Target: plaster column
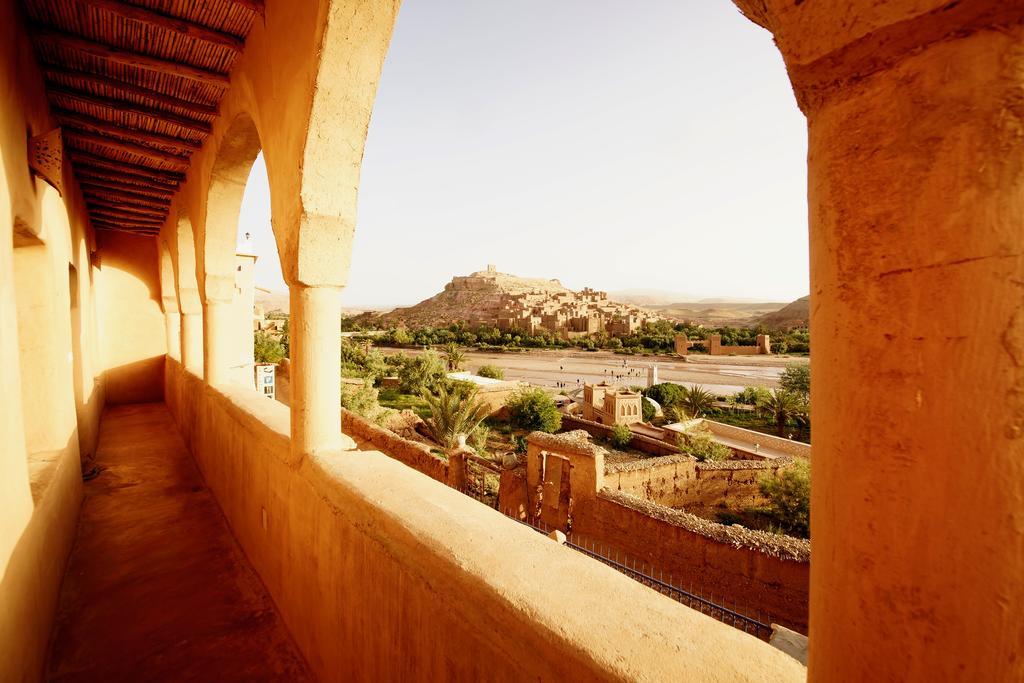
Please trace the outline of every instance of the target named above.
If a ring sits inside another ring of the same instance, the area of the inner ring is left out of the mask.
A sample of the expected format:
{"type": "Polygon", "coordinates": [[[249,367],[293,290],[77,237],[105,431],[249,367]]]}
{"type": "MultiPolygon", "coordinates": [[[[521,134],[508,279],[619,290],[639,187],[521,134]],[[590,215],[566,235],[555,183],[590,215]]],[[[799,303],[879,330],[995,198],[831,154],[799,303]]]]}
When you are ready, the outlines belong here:
{"type": "Polygon", "coordinates": [[[340,287],[293,284],[290,288],[290,335],[291,449],[293,461],[298,463],[305,455],[343,450],[340,410],[340,379],[341,375],[340,352],[340,287]]]}
{"type": "Polygon", "coordinates": [[[825,3],[769,2],[738,3],[775,34],[809,125],[809,193],[813,367],[812,543],[809,678],[813,681],[896,680],[1024,680],[1024,265],[1021,250],[1024,209],[1024,11],[1020,3],[854,2],[840,10],[825,3]]]}
{"type": "Polygon", "coordinates": [[[201,313],[186,313],[181,314],[181,340],[182,362],[185,368],[197,375],[202,376],[204,372],[203,327],[203,317],[201,313]]]}
{"type": "Polygon", "coordinates": [[[233,318],[230,301],[211,299],[205,303],[205,373],[204,377],[208,385],[216,385],[228,382],[231,376],[231,370],[230,366],[233,360],[231,352],[231,339],[233,318]]]}
{"type": "Polygon", "coordinates": [[[181,360],[181,314],[176,310],[168,310],[165,311],[165,326],[167,345],[167,352],[170,357],[176,360],[181,360]]]}

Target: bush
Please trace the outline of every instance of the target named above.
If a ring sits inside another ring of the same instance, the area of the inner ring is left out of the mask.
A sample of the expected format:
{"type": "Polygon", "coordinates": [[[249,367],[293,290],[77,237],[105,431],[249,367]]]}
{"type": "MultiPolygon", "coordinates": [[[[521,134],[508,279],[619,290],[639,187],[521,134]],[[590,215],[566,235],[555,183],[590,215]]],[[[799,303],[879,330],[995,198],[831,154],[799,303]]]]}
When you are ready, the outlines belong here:
{"type": "Polygon", "coordinates": [[[715,441],[709,432],[704,430],[687,433],[681,433],[677,440],[677,445],[682,452],[693,456],[699,461],[707,461],[716,462],[730,459],[733,454],[730,448],[715,441]]]}
{"type": "Polygon", "coordinates": [[[662,406],[663,408],[680,402],[683,396],[684,390],[684,386],[672,383],[659,383],[647,389],[645,395],[651,398],[662,406]]]}
{"type": "Polygon", "coordinates": [[[437,386],[446,376],[446,364],[437,353],[430,351],[419,355],[403,358],[402,366],[399,371],[402,392],[414,395],[420,395],[425,391],[434,390],[437,386]]]}
{"type": "Polygon", "coordinates": [[[504,373],[503,369],[493,365],[483,365],[477,372],[477,376],[499,380],[504,380],[504,373]]]}
{"type": "Polygon", "coordinates": [[[632,433],[627,425],[615,425],[610,436],[610,440],[613,446],[617,448],[625,448],[629,446],[632,440],[632,433]]]}
{"type": "Polygon", "coordinates": [[[809,538],[810,490],[811,486],[810,465],[805,461],[798,461],[796,464],[779,472],[773,476],[763,478],[760,483],[760,491],[769,501],[769,514],[786,533],[809,538]]]}
{"type": "Polygon", "coordinates": [[[641,399],[642,417],[643,421],[650,422],[656,417],[656,407],[645,397],[641,399]]]}
{"type": "Polygon", "coordinates": [[[803,363],[792,363],[786,367],[779,380],[780,387],[784,390],[798,394],[802,396],[806,399],[809,395],[810,389],[810,365],[803,363]]]}
{"type": "Polygon", "coordinates": [[[254,335],[254,360],[258,363],[278,363],[286,356],[286,350],[283,344],[277,339],[261,331],[257,331],[254,335]]]}
{"type": "Polygon", "coordinates": [[[361,416],[369,418],[379,410],[378,394],[377,390],[367,385],[361,386],[356,386],[344,384],[341,390],[341,406],[361,416]]]}
{"type": "Polygon", "coordinates": [[[524,388],[517,391],[508,398],[505,405],[509,410],[512,423],[522,429],[530,431],[537,430],[549,433],[553,433],[561,427],[561,414],[555,405],[553,400],[544,390],[536,388],[524,388]]]}
{"type": "Polygon", "coordinates": [[[525,454],[528,449],[528,443],[526,437],[522,435],[515,436],[514,445],[514,449],[517,454],[525,454]]]}

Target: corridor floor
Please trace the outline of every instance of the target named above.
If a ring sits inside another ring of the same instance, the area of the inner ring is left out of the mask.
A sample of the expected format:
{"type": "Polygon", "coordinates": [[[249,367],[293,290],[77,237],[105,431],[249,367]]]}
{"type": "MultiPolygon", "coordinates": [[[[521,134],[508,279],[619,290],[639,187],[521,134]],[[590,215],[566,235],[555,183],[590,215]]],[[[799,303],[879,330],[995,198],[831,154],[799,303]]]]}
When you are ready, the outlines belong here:
{"type": "Polygon", "coordinates": [[[112,407],[103,414],[97,459],[103,473],[86,484],[76,540],[63,583],[46,676],[50,681],[311,681],[303,660],[263,586],[237,544],[211,492],[207,488],[163,403],[112,407]]]}

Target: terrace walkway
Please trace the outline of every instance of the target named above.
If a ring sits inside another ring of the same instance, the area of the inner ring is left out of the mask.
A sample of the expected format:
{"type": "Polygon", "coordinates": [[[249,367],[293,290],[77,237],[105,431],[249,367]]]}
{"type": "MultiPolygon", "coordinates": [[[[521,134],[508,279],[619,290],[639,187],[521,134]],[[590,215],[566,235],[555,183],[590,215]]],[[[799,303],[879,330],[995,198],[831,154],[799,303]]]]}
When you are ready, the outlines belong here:
{"type": "Polygon", "coordinates": [[[97,460],[103,471],[97,478],[84,484],[85,495],[76,539],[62,587],[47,669],[48,681],[311,681],[303,660],[263,586],[239,548],[163,403],[112,407],[103,414],[97,460]]]}

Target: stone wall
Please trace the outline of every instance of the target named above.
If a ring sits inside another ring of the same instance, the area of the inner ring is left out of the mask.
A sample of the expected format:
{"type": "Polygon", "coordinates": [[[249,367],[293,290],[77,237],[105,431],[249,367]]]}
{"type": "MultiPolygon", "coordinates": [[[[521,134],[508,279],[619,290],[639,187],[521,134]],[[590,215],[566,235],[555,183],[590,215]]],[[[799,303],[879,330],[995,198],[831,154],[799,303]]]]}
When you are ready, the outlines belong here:
{"type": "MultiPolygon", "coordinates": [[[[777,623],[807,633],[810,544],[805,540],[711,522],[613,487],[623,485],[642,492],[649,486],[655,496],[697,499],[726,491],[733,486],[737,497],[750,492],[754,469],[735,479],[729,462],[698,472],[699,463],[680,455],[609,467],[604,466],[605,449],[591,443],[583,431],[549,436],[536,432],[528,436],[524,506],[521,477],[502,476],[499,508],[513,516],[537,518],[550,526],[559,526],[562,520],[571,520],[562,527],[638,561],[642,561],[694,588],[745,608],[769,613],[777,623]],[[559,487],[546,469],[546,463],[568,460],[569,472],[559,487]],[[544,499],[552,494],[570,500],[566,515],[544,499]],[[646,465],[656,476],[642,472],[646,465]]],[[[764,463],[734,463],[746,467],[764,463]]]]}
{"type": "Polygon", "coordinates": [[[572,532],[616,549],[631,558],[645,562],[717,602],[725,601],[745,612],[768,612],[771,621],[807,634],[811,543],[804,540],[717,523],[646,501],[626,493],[605,489],[594,498],[575,500],[572,515],[572,532]]]}
{"type": "Polygon", "coordinates": [[[341,410],[343,432],[351,436],[368,442],[385,454],[442,483],[449,482],[448,461],[432,452],[428,445],[403,438],[390,430],[376,425],[355,413],[343,408],[341,410]]]}
{"type": "Polygon", "coordinates": [[[610,489],[623,492],[660,505],[691,510],[711,511],[719,507],[743,508],[760,506],[766,502],[759,490],[760,478],[776,472],[791,461],[752,461],[698,462],[688,455],[676,455],[605,466],[605,486],[610,489]]]}
{"type": "Polygon", "coordinates": [[[361,451],[317,454],[290,465],[288,408],[243,388],[212,388],[172,360],[168,362],[168,403],[209,487],[213,491],[237,539],[262,580],[314,673],[322,680],[653,680],[803,681],[807,671],[795,660],[750,636],[659,595],[606,566],[559,545],[511,519],[379,452],[361,451]]]}
{"type": "MultiPolygon", "coordinates": [[[[655,456],[678,455],[678,449],[672,444],[650,437],[637,434],[633,434],[630,447],[655,456]]],[[[566,430],[583,429],[593,436],[602,439],[609,439],[614,428],[609,426],[577,417],[563,414],[562,419],[562,427],[566,430]]]]}

